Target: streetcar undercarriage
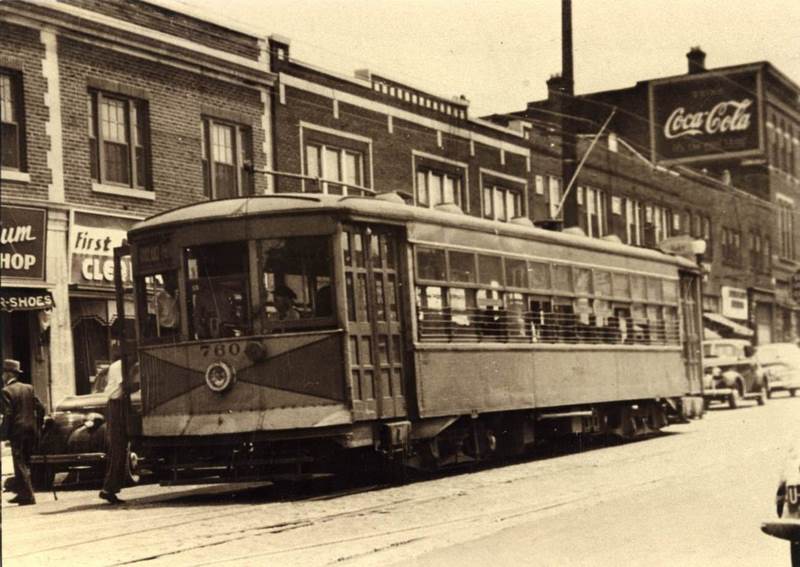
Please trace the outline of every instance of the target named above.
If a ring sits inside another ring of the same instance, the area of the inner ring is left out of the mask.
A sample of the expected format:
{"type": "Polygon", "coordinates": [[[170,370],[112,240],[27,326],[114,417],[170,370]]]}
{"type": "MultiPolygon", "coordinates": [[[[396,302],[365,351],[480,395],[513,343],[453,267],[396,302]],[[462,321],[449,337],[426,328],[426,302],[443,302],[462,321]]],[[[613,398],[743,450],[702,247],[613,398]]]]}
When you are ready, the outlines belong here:
{"type": "Polygon", "coordinates": [[[668,415],[675,406],[664,400],[639,400],[593,405],[431,418],[412,421],[368,422],[321,431],[264,432],[195,438],[144,438],[140,440],[145,459],[142,467],[153,472],[163,484],[215,481],[228,482],[259,480],[297,480],[329,475],[393,471],[404,469],[432,472],[469,464],[522,456],[538,446],[567,439],[579,441],[588,437],[607,436],[626,441],[654,434],[668,424],[668,415]]]}

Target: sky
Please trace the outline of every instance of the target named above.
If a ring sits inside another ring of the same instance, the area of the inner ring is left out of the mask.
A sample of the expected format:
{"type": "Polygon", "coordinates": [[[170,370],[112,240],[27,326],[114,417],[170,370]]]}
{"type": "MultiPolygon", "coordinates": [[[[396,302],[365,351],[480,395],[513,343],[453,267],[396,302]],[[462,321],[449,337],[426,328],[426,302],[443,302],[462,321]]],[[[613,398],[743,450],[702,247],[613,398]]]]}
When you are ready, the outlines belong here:
{"type": "MultiPolygon", "coordinates": [[[[366,68],[441,97],[464,95],[470,100],[471,117],[523,109],[528,101],[546,98],[546,79],[561,71],[561,0],[170,0],[175,6],[185,6],[264,35],[277,34],[290,38],[292,58],[351,76],[354,70],[366,68]]],[[[800,0],[572,0],[575,88],[577,94],[632,86],[635,81],[686,73],[686,52],[697,44],[707,53],[706,66],[711,68],[767,60],[800,85],[800,0]]]]}

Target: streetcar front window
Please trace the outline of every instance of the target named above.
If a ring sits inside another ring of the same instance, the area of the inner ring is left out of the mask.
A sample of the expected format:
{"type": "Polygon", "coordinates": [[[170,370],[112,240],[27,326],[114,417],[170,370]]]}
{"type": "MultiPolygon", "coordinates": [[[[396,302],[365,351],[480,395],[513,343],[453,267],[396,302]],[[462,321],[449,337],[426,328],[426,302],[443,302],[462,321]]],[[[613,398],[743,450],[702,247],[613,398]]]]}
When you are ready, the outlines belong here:
{"type": "Polygon", "coordinates": [[[202,339],[243,336],[251,332],[248,287],[249,283],[248,256],[248,246],[246,242],[234,242],[204,245],[187,248],[185,252],[187,283],[187,301],[189,328],[189,336],[195,339],[202,339]]]}
{"type": "Polygon", "coordinates": [[[271,332],[288,328],[316,326],[329,326],[334,320],[334,292],[332,279],[333,267],[330,238],[325,236],[306,236],[302,237],[271,238],[259,241],[257,246],[260,272],[260,298],[257,320],[263,332],[271,332]]]}

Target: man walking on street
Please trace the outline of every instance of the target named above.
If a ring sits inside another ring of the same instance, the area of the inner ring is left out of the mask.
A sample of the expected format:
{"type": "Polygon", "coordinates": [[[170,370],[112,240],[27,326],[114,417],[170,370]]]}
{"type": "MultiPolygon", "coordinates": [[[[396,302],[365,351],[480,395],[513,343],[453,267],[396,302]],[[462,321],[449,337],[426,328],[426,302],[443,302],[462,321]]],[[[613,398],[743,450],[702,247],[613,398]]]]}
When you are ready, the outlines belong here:
{"type": "Polygon", "coordinates": [[[35,498],[31,482],[30,471],[31,454],[36,444],[40,425],[45,413],[43,405],[36,397],[32,386],[17,380],[22,372],[20,361],[6,358],[3,362],[3,387],[0,409],[3,419],[5,431],[11,443],[15,480],[14,488],[17,495],[8,501],[22,505],[35,504],[35,498]]]}
{"type": "Polygon", "coordinates": [[[122,378],[122,360],[117,360],[111,364],[108,370],[108,385],[116,383],[117,387],[112,391],[107,402],[106,411],[106,444],[107,448],[106,463],[106,472],[103,487],[98,496],[112,504],[120,504],[124,502],[117,495],[126,482],[128,467],[127,408],[125,389],[127,387],[134,392],[139,389],[139,368],[136,362],[131,369],[131,378],[129,386],[122,378]]]}

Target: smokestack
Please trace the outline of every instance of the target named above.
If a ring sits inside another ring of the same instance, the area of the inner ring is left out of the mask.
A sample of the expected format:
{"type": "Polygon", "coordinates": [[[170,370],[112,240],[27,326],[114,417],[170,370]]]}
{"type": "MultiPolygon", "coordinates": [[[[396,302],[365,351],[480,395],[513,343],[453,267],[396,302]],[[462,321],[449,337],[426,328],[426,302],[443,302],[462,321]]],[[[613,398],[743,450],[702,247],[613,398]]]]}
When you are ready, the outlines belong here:
{"type": "Polygon", "coordinates": [[[562,0],[562,73],[563,85],[568,95],[574,95],[573,45],[572,34],[571,0],[562,0]]]}
{"type": "MultiPolygon", "coordinates": [[[[558,110],[561,114],[562,142],[561,154],[562,184],[562,191],[567,187],[576,170],[577,153],[576,148],[577,138],[575,134],[576,125],[570,117],[577,113],[573,99],[574,90],[572,19],[571,0],[562,0],[562,74],[557,83],[553,77],[548,83],[548,88],[555,87],[549,92],[554,93],[559,81],[562,92],[561,104],[558,110]]],[[[579,226],[579,215],[576,191],[571,191],[566,197],[563,204],[562,215],[564,228],[579,226]]]]}
{"type": "Polygon", "coordinates": [[[705,61],[706,53],[698,46],[696,46],[691,48],[689,52],[686,55],[688,62],[688,74],[694,74],[703,72],[706,70],[705,65],[705,61]]]}

